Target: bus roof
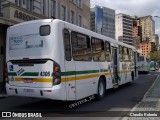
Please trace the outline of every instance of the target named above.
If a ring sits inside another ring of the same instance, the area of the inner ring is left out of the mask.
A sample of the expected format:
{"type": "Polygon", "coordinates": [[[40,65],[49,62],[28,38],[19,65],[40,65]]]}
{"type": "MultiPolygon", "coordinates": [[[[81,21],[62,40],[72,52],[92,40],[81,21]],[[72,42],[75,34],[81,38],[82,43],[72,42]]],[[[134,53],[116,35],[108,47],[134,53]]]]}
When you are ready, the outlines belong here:
{"type": "Polygon", "coordinates": [[[96,33],[92,31],[78,26],[64,21],[57,19],[40,19],[38,20],[28,21],[17,24],[14,25],[9,27],[8,29],[16,27],[23,25],[31,24],[35,23],[39,23],[42,22],[40,23],[47,22],[56,22],[66,24],[68,26],[76,28],[78,30],[80,30],[84,32],[85,33],[89,33],[89,35],[91,35],[97,38],[102,38],[104,40],[108,41],[112,43],[126,47],[131,48],[131,49],[136,51],[135,47],[132,46],[116,40],[112,38],[110,38],[106,36],[96,33]]]}

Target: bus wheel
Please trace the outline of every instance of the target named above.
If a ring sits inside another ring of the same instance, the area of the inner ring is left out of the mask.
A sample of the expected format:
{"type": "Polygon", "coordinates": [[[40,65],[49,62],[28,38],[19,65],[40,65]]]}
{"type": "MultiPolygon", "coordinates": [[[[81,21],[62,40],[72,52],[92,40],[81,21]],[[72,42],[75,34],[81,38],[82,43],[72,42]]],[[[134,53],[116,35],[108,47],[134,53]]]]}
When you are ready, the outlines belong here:
{"type": "Polygon", "coordinates": [[[101,79],[100,77],[98,84],[98,91],[96,96],[97,100],[100,100],[104,97],[105,93],[105,82],[102,77],[101,79]]]}
{"type": "Polygon", "coordinates": [[[132,81],[134,81],[134,72],[131,73],[132,81]]]}

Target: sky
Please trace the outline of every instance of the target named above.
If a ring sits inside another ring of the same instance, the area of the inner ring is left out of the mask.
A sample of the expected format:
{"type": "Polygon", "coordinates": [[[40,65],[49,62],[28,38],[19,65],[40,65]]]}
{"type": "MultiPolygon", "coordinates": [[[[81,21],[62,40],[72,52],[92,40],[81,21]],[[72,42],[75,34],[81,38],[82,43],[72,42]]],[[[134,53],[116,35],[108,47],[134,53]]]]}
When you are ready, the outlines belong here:
{"type": "MultiPolygon", "coordinates": [[[[90,0],[91,2],[91,6],[94,5],[98,5],[110,8],[115,10],[117,15],[117,13],[122,13],[127,14],[131,16],[134,16],[135,15],[139,17],[150,15],[153,16],[158,16],[160,17],[160,1],[158,0],[90,0]]],[[[154,21],[155,19],[156,34],[158,34],[160,39],[160,18],[159,18],[153,17],[154,21]]]]}

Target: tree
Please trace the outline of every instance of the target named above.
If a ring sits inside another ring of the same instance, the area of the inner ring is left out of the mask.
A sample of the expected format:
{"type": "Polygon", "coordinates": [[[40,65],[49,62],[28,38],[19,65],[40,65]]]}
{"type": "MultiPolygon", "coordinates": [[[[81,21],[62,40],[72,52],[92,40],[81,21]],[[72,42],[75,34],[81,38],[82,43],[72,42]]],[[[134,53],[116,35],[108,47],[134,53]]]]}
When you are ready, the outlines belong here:
{"type": "Polygon", "coordinates": [[[150,59],[153,61],[157,61],[155,62],[159,61],[160,58],[158,54],[158,51],[155,51],[150,53],[150,59]]]}
{"type": "Polygon", "coordinates": [[[155,44],[156,43],[151,43],[151,49],[150,54],[150,58],[152,61],[156,61],[156,62],[160,60],[159,54],[159,50],[158,52],[155,44]]]}

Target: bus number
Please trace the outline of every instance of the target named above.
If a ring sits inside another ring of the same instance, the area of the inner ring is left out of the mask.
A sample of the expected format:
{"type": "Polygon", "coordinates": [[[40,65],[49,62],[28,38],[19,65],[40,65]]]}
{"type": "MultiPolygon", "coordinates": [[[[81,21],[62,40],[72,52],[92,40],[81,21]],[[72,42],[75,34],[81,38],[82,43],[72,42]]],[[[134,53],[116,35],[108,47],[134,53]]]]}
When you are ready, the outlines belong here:
{"type": "Polygon", "coordinates": [[[41,72],[40,75],[43,76],[50,76],[50,72],[41,72]]]}

